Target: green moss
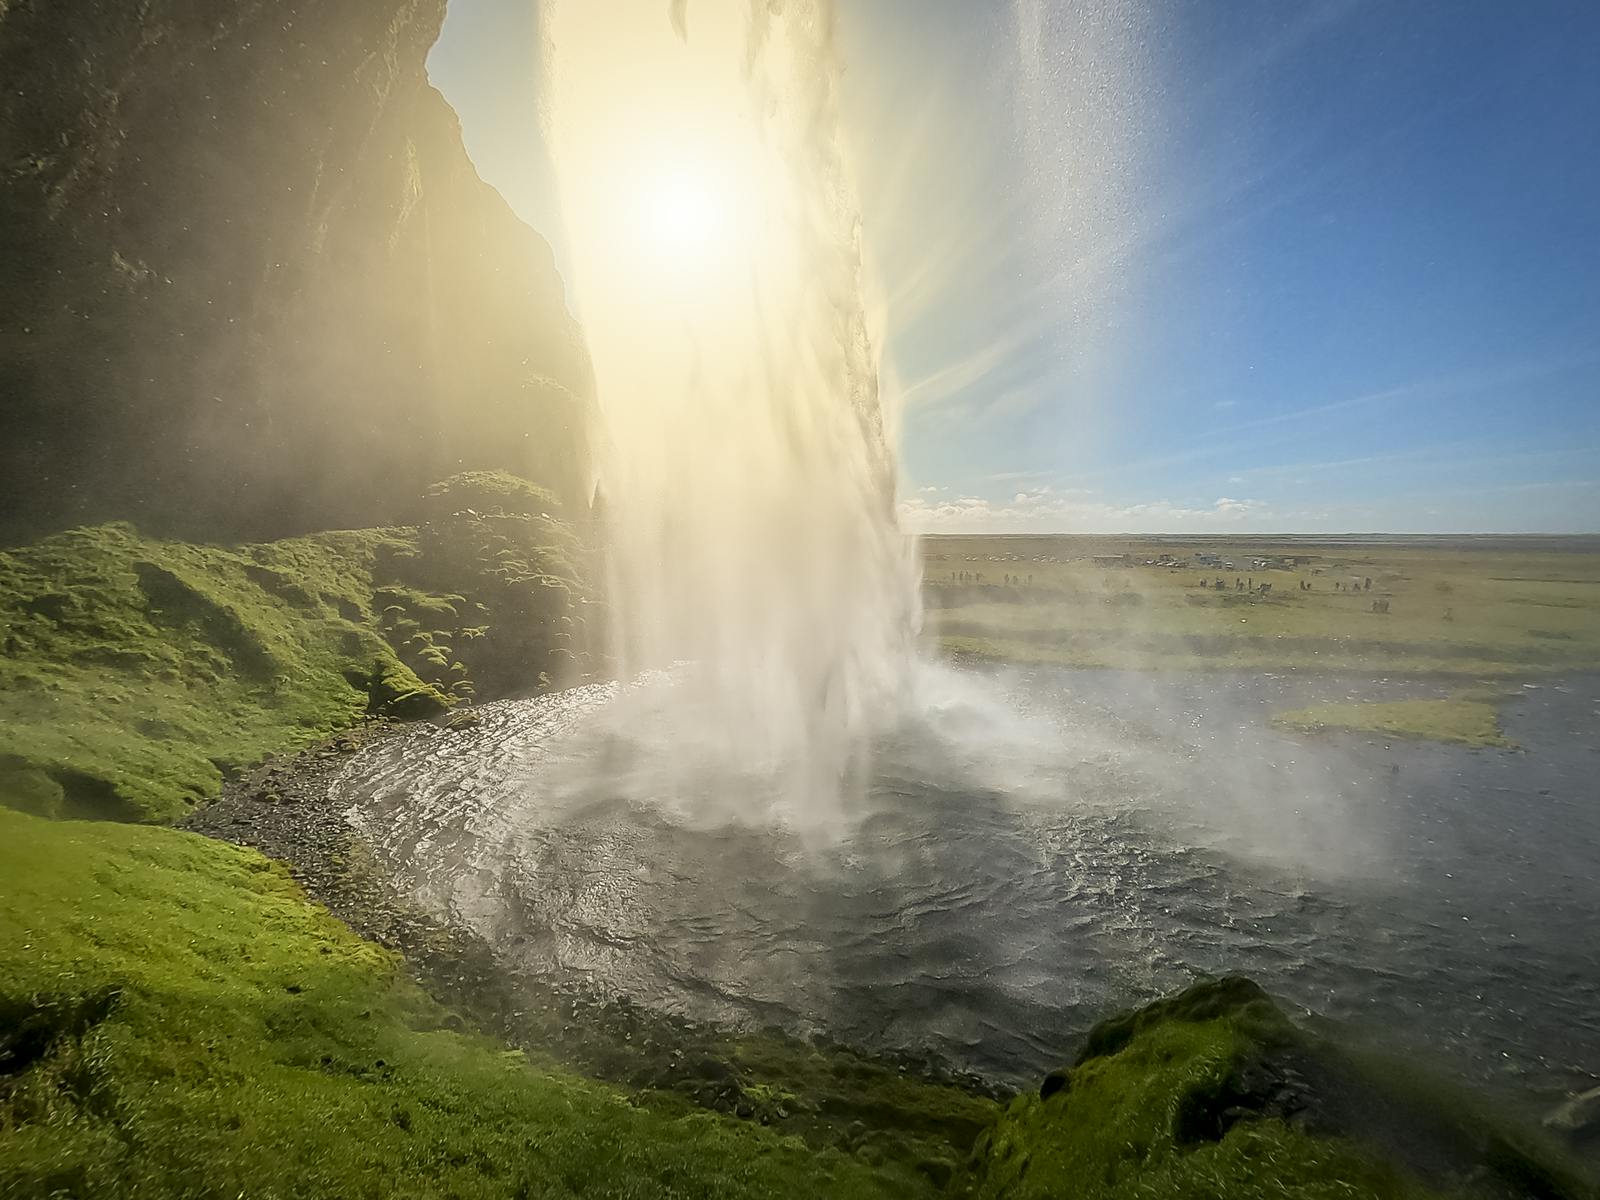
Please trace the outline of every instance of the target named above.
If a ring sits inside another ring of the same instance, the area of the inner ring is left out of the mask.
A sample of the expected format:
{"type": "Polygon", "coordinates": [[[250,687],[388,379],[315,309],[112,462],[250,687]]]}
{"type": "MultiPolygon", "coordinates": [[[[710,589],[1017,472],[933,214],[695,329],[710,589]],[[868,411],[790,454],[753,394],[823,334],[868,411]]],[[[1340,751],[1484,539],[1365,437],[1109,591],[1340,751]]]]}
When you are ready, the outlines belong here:
{"type": "Polygon", "coordinates": [[[990,1132],[981,1138],[959,1184],[969,1195],[1017,1200],[1067,1196],[1089,1198],[1175,1197],[1224,1199],[1358,1197],[1414,1200],[1434,1196],[1589,1197],[1590,1188],[1488,1122],[1470,1122],[1438,1096],[1400,1088],[1340,1050],[1302,1034],[1259,988],[1245,979],[1226,979],[1197,985],[1176,997],[1102,1023],[1091,1033],[1074,1067],[1051,1074],[1039,1093],[1015,1100],[990,1132]]]}
{"type": "Polygon", "coordinates": [[[1299,1040],[1293,1028],[1260,986],[1243,977],[1230,977],[1197,985],[1175,995],[1101,1021],[1088,1033],[1074,1066],[1117,1054],[1142,1033],[1171,1022],[1194,1024],[1226,1018],[1264,1047],[1281,1048],[1299,1040]]]}
{"type": "Polygon", "coordinates": [[[1336,1143],[1308,1137],[1277,1121],[1237,1125],[1220,1140],[1186,1147],[1174,1132],[1185,1097],[1220,1091],[1250,1045],[1223,1019],[1193,1024],[1172,1022],[1144,1033],[1120,1053],[1073,1071],[1070,1089],[1044,1100],[1032,1095],[1015,1101],[985,1146],[983,1181],[976,1194],[999,1197],[1162,1197],[1175,1196],[1241,1200],[1250,1197],[1422,1197],[1428,1191],[1336,1143]]]}
{"type": "Polygon", "coordinates": [[[704,1113],[673,1115],[631,1104],[617,1091],[505,1052],[468,1032],[405,981],[394,956],[361,941],[302,897],[280,868],[246,850],[167,830],[52,822],[0,811],[0,1122],[0,1195],[345,1197],[374,1196],[913,1196],[930,1191],[927,1175],[806,1147],[761,1128],[704,1113]]]}

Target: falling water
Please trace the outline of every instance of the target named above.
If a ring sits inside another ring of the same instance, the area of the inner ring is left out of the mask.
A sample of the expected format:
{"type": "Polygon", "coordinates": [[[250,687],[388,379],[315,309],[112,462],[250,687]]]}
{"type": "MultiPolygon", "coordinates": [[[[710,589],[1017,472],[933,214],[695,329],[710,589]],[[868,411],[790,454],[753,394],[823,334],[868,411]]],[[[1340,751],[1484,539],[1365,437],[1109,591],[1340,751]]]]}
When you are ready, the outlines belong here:
{"type": "Polygon", "coordinates": [[[609,443],[598,466],[598,488],[608,523],[617,658],[624,677],[674,665],[671,707],[682,714],[655,749],[681,757],[720,758],[786,780],[782,791],[805,807],[838,795],[867,734],[891,710],[910,656],[918,605],[915,558],[893,518],[894,466],[863,289],[859,215],[840,148],[831,0],[770,5],[764,0],[639,0],[604,4],[558,0],[545,15],[547,112],[577,304],[592,352],[609,443]]]}
{"type": "MultiPolygon", "coordinates": [[[[1600,959],[1572,953],[1595,906],[1600,823],[1584,789],[1594,745],[1577,735],[1600,681],[1529,692],[1506,716],[1526,756],[1442,746],[1299,741],[1270,723],[1270,713],[1351,695],[1337,676],[1031,669],[983,674],[908,662],[917,612],[914,561],[891,520],[893,466],[862,290],[858,221],[838,146],[835,67],[827,0],[652,2],[557,0],[545,9],[552,130],[576,300],[589,335],[611,439],[598,471],[609,520],[621,662],[628,680],[487,706],[463,729],[421,724],[352,756],[334,787],[348,820],[415,901],[484,939],[518,980],[549,980],[701,1021],[819,1031],[873,1048],[916,1050],[1020,1081],[1062,1061],[1089,1023],[1130,998],[1152,998],[1202,973],[1241,971],[1269,980],[1287,1000],[1345,1020],[1370,1020],[1455,1062],[1475,1080],[1559,1095],[1600,1038],[1588,1016],[1600,959]]],[[[1136,4],[1016,4],[1025,152],[1039,164],[1029,224],[1046,275],[1030,303],[1063,286],[1073,303],[1041,304],[1050,319],[1087,332],[1136,232],[1123,221],[1133,154],[1115,145],[1138,98],[1136,4]]],[[[1410,695],[1419,682],[1395,679],[1360,687],[1410,695]]]]}

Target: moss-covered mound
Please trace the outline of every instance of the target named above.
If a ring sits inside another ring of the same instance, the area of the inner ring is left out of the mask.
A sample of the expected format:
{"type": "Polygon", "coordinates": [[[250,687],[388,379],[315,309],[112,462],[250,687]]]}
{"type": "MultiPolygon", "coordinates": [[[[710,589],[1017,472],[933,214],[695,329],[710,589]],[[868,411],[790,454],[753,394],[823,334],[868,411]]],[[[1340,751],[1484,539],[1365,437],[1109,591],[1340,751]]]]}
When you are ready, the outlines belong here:
{"type": "Polygon", "coordinates": [[[226,772],[305,745],[368,715],[425,716],[464,699],[529,690],[584,669],[586,595],[580,543],[547,494],[506,476],[467,476],[462,492],[479,507],[453,503],[450,483],[430,492],[431,517],[422,527],[326,533],[260,545],[227,547],[152,540],[124,524],[78,529],[0,555],[0,803],[42,815],[168,821],[217,793],[226,772]],[[498,489],[499,503],[483,503],[485,488],[498,489]]]}
{"type": "Polygon", "coordinates": [[[1379,734],[1388,737],[1424,739],[1474,747],[1516,749],[1501,727],[1498,708],[1510,695],[1503,691],[1481,688],[1461,691],[1444,698],[1331,703],[1276,714],[1273,720],[1279,726],[1305,733],[1343,732],[1379,734]]]}
{"type": "Polygon", "coordinates": [[[1018,1098],[979,1143],[960,1186],[974,1196],[1020,1200],[1028,1198],[1306,1198],[1535,1197],[1547,1200],[1593,1196],[1590,1186],[1521,1136],[1508,1133],[1443,1090],[1391,1075],[1300,1032],[1255,983],[1233,978],[1197,985],[1178,996],[1104,1022],[1092,1031],[1075,1065],[1048,1075],[1038,1093],[1018,1098]]]}
{"type": "Polygon", "coordinates": [[[430,1197],[447,1196],[887,1197],[926,1194],[932,1186],[920,1172],[817,1151],[752,1124],[700,1112],[678,1115],[632,1105],[617,1091],[509,1053],[468,1032],[403,979],[394,956],[360,940],[305,899],[280,868],[250,851],[163,829],[51,822],[0,810],[0,1138],[0,1196],[430,1197]]]}

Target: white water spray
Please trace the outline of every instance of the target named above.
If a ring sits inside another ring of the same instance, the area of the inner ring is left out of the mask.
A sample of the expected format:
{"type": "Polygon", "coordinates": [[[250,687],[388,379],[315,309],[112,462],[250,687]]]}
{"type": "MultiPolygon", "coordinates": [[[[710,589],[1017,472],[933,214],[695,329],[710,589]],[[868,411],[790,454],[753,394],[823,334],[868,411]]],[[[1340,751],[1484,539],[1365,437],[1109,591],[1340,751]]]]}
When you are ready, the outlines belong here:
{"type": "Polygon", "coordinates": [[[617,657],[624,675],[683,662],[671,704],[684,710],[669,751],[700,766],[713,757],[739,769],[783,777],[782,794],[806,809],[838,797],[867,734],[893,711],[911,658],[918,607],[917,560],[893,517],[894,466],[863,290],[859,216],[840,145],[831,0],[767,1],[556,0],[545,13],[547,112],[578,308],[592,351],[609,442],[597,470],[608,524],[617,657]]]}

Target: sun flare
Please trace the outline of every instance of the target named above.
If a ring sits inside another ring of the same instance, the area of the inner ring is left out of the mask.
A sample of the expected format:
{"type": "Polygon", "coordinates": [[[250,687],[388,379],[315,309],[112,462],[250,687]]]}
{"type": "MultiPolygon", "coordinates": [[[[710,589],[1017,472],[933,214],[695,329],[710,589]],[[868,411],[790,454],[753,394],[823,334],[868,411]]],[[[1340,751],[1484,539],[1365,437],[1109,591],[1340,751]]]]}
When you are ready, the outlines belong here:
{"type": "Polygon", "coordinates": [[[752,92],[749,72],[771,66],[751,59],[750,18],[746,5],[702,6],[691,37],[682,38],[647,4],[637,5],[637,18],[618,23],[611,11],[581,4],[553,4],[547,28],[553,52],[547,79],[554,158],[577,302],[589,326],[628,314],[618,333],[635,342],[659,325],[663,303],[677,314],[667,335],[676,340],[684,314],[725,324],[753,311],[752,288],[761,290],[769,313],[788,305],[799,275],[805,219],[793,160],[769,131],[771,96],[752,92]]]}
{"type": "Polygon", "coordinates": [[[685,268],[704,263],[716,250],[719,237],[728,237],[733,202],[726,182],[707,169],[691,165],[669,169],[642,181],[637,196],[636,226],[645,249],[671,266],[685,268]]]}

